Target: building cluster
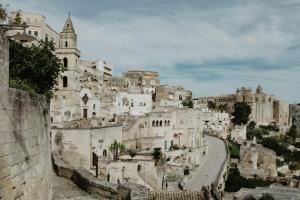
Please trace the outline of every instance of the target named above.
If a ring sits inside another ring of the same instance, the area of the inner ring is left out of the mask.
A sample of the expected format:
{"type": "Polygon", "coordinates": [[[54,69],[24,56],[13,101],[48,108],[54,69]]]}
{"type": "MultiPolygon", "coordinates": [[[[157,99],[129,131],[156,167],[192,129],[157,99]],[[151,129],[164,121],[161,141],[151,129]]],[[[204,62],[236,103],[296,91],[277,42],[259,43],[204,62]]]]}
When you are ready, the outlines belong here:
{"type": "Polygon", "coordinates": [[[217,108],[223,108],[230,113],[234,112],[234,104],[238,102],[242,102],[246,103],[251,106],[251,113],[250,117],[252,121],[255,121],[257,125],[267,125],[272,123],[278,125],[281,129],[285,130],[285,129],[290,127],[291,121],[289,114],[289,102],[281,100],[273,95],[267,94],[264,92],[262,86],[259,85],[256,89],[256,91],[252,92],[251,88],[247,88],[243,87],[236,90],[236,93],[219,96],[209,97],[202,97],[193,99],[195,108],[203,108],[207,107],[209,101],[215,104],[217,108]]]}
{"type": "MultiPolygon", "coordinates": [[[[92,165],[93,154],[110,161],[113,157],[110,147],[114,141],[125,144],[126,148],[141,151],[147,149],[159,148],[164,152],[184,148],[201,148],[203,144],[203,131],[205,124],[212,123],[208,118],[213,118],[214,124],[219,131],[224,130],[218,126],[221,121],[228,120],[228,116],[221,120],[215,113],[208,117],[210,111],[202,112],[201,110],[185,107],[184,102],[191,102],[193,93],[180,86],[162,85],[159,78],[159,73],[153,71],[131,70],[123,73],[121,77],[113,76],[113,67],[102,59],[88,60],[82,60],[80,51],[77,46],[77,36],[70,14],[66,20],[61,32],[59,33],[52,29],[46,22],[46,18],[42,15],[23,12],[15,12],[12,16],[21,13],[22,24],[26,24],[26,29],[14,30],[10,31],[9,35],[19,38],[27,45],[36,44],[38,40],[50,41],[54,43],[56,56],[61,60],[64,70],[57,79],[57,83],[53,89],[53,97],[50,103],[52,149],[64,152],[67,158],[77,166],[83,166],[89,169],[92,165]]],[[[227,127],[230,122],[226,122],[227,127]]]]}
{"type": "MultiPolygon", "coordinates": [[[[167,85],[161,84],[158,71],[129,70],[120,76],[113,76],[113,66],[101,59],[89,60],[82,60],[80,51],[77,46],[77,35],[70,14],[66,20],[61,33],[56,32],[48,25],[44,16],[30,13],[21,12],[22,24],[26,22],[26,29],[10,30],[9,35],[21,41],[28,46],[41,40],[54,42],[56,56],[61,60],[64,70],[57,79],[57,83],[53,89],[53,96],[50,103],[51,139],[52,150],[60,152],[68,163],[72,163],[73,167],[83,167],[91,170],[95,165],[95,157],[103,163],[108,163],[115,158],[116,148],[121,152],[121,144],[124,144],[126,149],[136,152],[141,152],[141,156],[152,151],[158,147],[166,158],[166,162],[177,167],[182,167],[178,170],[180,174],[185,167],[199,165],[201,161],[201,156],[205,154],[204,132],[226,139],[231,133],[231,139],[246,140],[246,126],[235,126],[232,131],[231,120],[231,114],[234,110],[234,104],[238,102],[244,102],[251,106],[251,113],[250,118],[258,125],[277,124],[283,131],[291,126],[288,102],[283,101],[272,95],[266,94],[259,84],[254,94],[249,87],[237,89],[236,93],[214,97],[203,97],[192,99],[192,92],[180,86],[167,85]],[[208,102],[214,103],[219,111],[208,109],[208,102]]],[[[239,169],[243,176],[250,177],[254,174],[264,178],[276,176],[276,153],[256,144],[246,144],[241,146],[239,169]]],[[[158,185],[164,184],[164,172],[156,176],[163,182],[158,185]]],[[[142,170],[146,171],[145,165],[142,170]]]]}

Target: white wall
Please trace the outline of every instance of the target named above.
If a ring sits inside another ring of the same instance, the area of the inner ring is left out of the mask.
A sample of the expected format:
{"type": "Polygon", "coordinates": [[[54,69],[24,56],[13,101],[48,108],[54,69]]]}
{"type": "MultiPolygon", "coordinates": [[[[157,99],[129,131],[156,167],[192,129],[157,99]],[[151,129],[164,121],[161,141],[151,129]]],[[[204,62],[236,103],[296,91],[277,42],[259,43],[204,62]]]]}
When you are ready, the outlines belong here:
{"type": "Polygon", "coordinates": [[[152,95],[150,94],[132,94],[125,92],[120,92],[116,97],[115,108],[116,106],[116,114],[123,114],[128,113],[131,115],[143,115],[152,111],[152,95]],[[127,99],[125,102],[124,99],[127,99]]]}

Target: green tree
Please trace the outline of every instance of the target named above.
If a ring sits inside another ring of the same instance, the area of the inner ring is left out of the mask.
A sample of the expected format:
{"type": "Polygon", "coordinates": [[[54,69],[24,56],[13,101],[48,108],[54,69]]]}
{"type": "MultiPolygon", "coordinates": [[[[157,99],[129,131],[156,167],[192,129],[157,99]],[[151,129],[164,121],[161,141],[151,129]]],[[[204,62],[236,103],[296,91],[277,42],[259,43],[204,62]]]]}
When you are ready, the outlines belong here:
{"type": "Polygon", "coordinates": [[[24,88],[24,84],[28,88],[30,88],[37,93],[46,95],[49,99],[52,94],[52,89],[62,69],[63,71],[61,61],[54,55],[54,46],[52,41],[48,42],[40,41],[38,46],[34,45],[30,47],[25,47],[21,44],[11,40],[9,50],[10,61],[9,68],[10,83],[11,87],[15,87],[19,89],[24,88]]]}
{"type": "Polygon", "coordinates": [[[295,142],[296,139],[298,134],[297,131],[297,129],[295,125],[292,125],[292,126],[286,134],[288,136],[291,138],[292,142],[295,142]]]}
{"type": "Polygon", "coordinates": [[[251,112],[251,107],[246,103],[242,102],[238,102],[234,104],[234,112],[231,114],[234,116],[233,123],[236,124],[240,125],[243,124],[247,124],[247,123],[249,120],[249,116],[251,112]]]}
{"type": "Polygon", "coordinates": [[[254,136],[255,126],[256,128],[256,123],[253,121],[251,121],[247,126],[246,132],[246,136],[248,140],[252,140],[254,136]]]}
{"type": "Polygon", "coordinates": [[[156,166],[159,160],[160,160],[162,155],[161,148],[154,148],[153,151],[152,156],[153,154],[153,159],[155,160],[155,164],[156,166]]]}
{"type": "Polygon", "coordinates": [[[7,14],[6,9],[2,6],[4,5],[0,4],[0,22],[4,22],[7,18],[7,14]]]}
{"type": "Polygon", "coordinates": [[[12,24],[10,25],[17,26],[21,25],[21,22],[22,20],[20,12],[17,12],[14,18],[13,17],[13,21],[9,22],[12,24]]]}
{"type": "Polygon", "coordinates": [[[182,103],[184,107],[193,108],[193,101],[191,100],[185,100],[183,101],[182,102],[182,103]]]}
{"type": "Polygon", "coordinates": [[[212,102],[213,101],[209,101],[207,104],[208,108],[212,110],[215,110],[216,108],[216,103],[212,102]]]}
{"type": "Polygon", "coordinates": [[[109,149],[113,154],[113,158],[114,160],[118,160],[119,158],[119,154],[125,151],[126,147],[125,148],[125,144],[119,143],[115,140],[114,141],[110,146],[109,149]]]}
{"type": "Polygon", "coordinates": [[[276,137],[266,137],[262,139],[262,145],[267,148],[274,150],[278,156],[290,156],[291,152],[287,147],[288,145],[284,142],[278,137],[274,136],[276,137]]]}

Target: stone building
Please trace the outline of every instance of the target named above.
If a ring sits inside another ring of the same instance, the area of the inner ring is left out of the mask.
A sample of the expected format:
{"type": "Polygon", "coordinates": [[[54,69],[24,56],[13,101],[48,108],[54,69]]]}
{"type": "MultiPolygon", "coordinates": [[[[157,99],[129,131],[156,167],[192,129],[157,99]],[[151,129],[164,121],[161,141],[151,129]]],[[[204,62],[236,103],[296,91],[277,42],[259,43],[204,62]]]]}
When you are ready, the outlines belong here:
{"type": "Polygon", "coordinates": [[[171,110],[158,111],[154,111],[149,113],[145,116],[140,117],[133,121],[129,124],[123,129],[123,141],[129,148],[143,150],[149,148],[153,148],[157,147],[162,149],[162,151],[169,151],[175,148],[197,148],[203,146],[203,130],[204,124],[200,110],[186,109],[169,109],[171,110]]]}
{"type": "Polygon", "coordinates": [[[95,126],[95,127],[90,124],[86,127],[73,127],[67,125],[61,128],[57,128],[53,127],[51,131],[52,139],[52,151],[59,151],[64,159],[75,167],[82,167],[86,169],[90,169],[93,168],[93,153],[99,157],[101,161],[102,160],[106,162],[113,160],[113,154],[110,150],[110,145],[115,141],[122,144],[122,126],[119,124],[107,126],[95,126]]]}
{"type": "Polygon", "coordinates": [[[155,91],[155,87],[159,85],[160,83],[159,78],[159,74],[158,72],[150,71],[132,70],[126,71],[128,72],[123,73],[123,79],[125,79],[127,83],[128,88],[141,88],[142,93],[151,94],[153,94],[155,91]]]}
{"type": "Polygon", "coordinates": [[[59,42],[60,38],[59,33],[56,32],[50,25],[46,23],[46,17],[42,15],[38,14],[20,11],[14,11],[16,12],[12,12],[11,20],[14,20],[18,12],[19,13],[22,20],[21,19],[21,24],[26,24],[26,29],[17,29],[15,28],[7,32],[9,36],[18,35],[23,35],[32,36],[35,44],[37,44],[37,41],[41,40],[48,41],[53,41],[55,47],[58,48],[59,46],[59,42]]]}
{"type": "Polygon", "coordinates": [[[152,95],[150,94],[132,93],[124,92],[120,92],[116,95],[116,99],[115,106],[116,106],[115,110],[117,115],[122,115],[126,114],[133,115],[143,115],[152,111],[152,95]]]}
{"type": "Polygon", "coordinates": [[[221,105],[226,106],[228,111],[231,113],[234,111],[234,104],[237,102],[244,102],[250,105],[252,109],[251,116],[251,120],[255,121],[257,125],[267,125],[271,123],[277,124],[280,128],[284,129],[288,128],[291,124],[289,113],[289,105],[287,101],[283,101],[272,95],[268,94],[264,92],[262,87],[259,85],[256,89],[255,93],[249,88],[241,87],[243,88],[238,88],[235,94],[231,94],[213,97],[204,97],[196,98],[193,100],[195,108],[200,108],[207,107],[207,103],[210,101],[215,103],[217,108],[221,105]]]}
{"type": "Polygon", "coordinates": [[[205,122],[204,127],[204,131],[206,132],[217,136],[226,139],[229,134],[229,130],[231,123],[231,121],[229,113],[223,112],[218,112],[205,109],[200,110],[202,111],[203,121],[205,122]]]}
{"type": "Polygon", "coordinates": [[[163,85],[161,85],[156,87],[155,96],[155,102],[159,102],[157,103],[161,106],[171,106],[182,107],[182,101],[188,100],[192,100],[192,92],[184,89],[183,87],[179,86],[163,85]]]}

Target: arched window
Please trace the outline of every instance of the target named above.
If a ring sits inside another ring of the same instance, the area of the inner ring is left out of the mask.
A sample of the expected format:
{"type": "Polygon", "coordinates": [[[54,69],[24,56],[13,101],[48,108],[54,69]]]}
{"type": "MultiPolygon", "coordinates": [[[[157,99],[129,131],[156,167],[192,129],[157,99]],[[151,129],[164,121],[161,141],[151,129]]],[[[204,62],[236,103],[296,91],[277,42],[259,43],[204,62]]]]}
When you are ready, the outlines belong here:
{"type": "Polygon", "coordinates": [[[156,126],[159,126],[159,121],[156,121],[156,126]]]}
{"type": "Polygon", "coordinates": [[[69,42],[65,41],[65,47],[68,47],[68,43],[69,42]]]}
{"type": "Polygon", "coordinates": [[[63,65],[66,70],[68,67],[68,60],[65,56],[65,58],[63,58],[63,65]]]}
{"type": "Polygon", "coordinates": [[[155,125],[155,121],[153,119],[152,124],[153,128],[155,125]]]}
{"type": "Polygon", "coordinates": [[[162,126],[162,122],[161,120],[159,125],[162,126]]]}
{"type": "Polygon", "coordinates": [[[64,76],[63,79],[63,87],[68,87],[68,80],[67,76],[64,76]]]}

